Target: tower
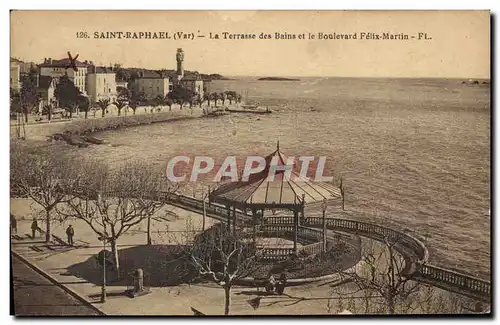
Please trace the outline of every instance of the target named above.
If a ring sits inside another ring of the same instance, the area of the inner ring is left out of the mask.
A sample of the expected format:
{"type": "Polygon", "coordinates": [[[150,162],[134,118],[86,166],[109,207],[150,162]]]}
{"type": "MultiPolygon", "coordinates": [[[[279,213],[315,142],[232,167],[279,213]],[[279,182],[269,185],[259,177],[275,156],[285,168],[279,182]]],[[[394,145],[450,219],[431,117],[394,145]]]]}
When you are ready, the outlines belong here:
{"type": "Polygon", "coordinates": [[[181,80],[183,78],[184,74],[184,68],[183,64],[184,58],[184,53],[182,49],[183,48],[178,48],[177,51],[176,55],[177,67],[177,74],[178,80],[181,80]]]}

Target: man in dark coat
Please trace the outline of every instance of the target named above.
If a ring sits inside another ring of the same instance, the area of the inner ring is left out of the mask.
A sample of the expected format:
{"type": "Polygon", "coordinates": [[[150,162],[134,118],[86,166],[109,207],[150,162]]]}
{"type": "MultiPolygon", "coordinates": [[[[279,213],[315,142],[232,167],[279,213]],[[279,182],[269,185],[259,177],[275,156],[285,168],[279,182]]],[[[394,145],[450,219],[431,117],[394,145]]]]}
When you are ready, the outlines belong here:
{"type": "Polygon", "coordinates": [[[17,221],[15,216],[11,213],[10,215],[10,219],[11,227],[12,234],[17,234],[17,221]]]}
{"type": "Polygon", "coordinates": [[[69,225],[67,229],[66,228],[66,232],[68,240],[68,244],[71,246],[73,246],[74,229],[73,229],[72,225],[69,225]]]}
{"type": "Polygon", "coordinates": [[[36,234],[36,232],[39,228],[38,225],[37,220],[38,219],[34,218],[32,223],[31,225],[32,235],[32,239],[34,239],[36,234]]]}

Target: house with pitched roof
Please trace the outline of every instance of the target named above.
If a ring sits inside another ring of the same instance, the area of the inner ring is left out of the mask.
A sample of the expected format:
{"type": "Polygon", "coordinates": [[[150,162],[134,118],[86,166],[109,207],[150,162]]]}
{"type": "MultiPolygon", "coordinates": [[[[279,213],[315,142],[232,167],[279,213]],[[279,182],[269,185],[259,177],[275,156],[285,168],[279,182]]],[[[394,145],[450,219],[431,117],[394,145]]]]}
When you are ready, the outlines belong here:
{"type": "Polygon", "coordinates": [[[76,60],[74,61],[77,71],[71,68],[71,62],[69,58],[65,58],[60,60],[53,60],[50,58],[45,58],[43,63],[39,67],[39,72],[40,76],[47,76],[55,78],[58,78],[66,74],[73,82],[78,89],[85,95],[87,95],[86,77],[87,77],[89,63],[83,62],[76,60]]]}
{"type": "Polygon", "coordinates": [[[168,75],[163,76],[158,73],[154,71],[147,70],[143,70],[138,72],[138,77],[134,80],[129,82],[131,87],[135,91],[139,93],[144,93],[146,99],[150,100],[155,98],[159,96],[165,97],[168,93],[170,89],[170,83],[168,75]]]}
{"type": "Polygon", "coordinates": [[[92,103],[101,100],[109,99],[111,103],[117,100],[117,90],[116,73],[112,67],[105,67],[89,66],[87,76],[87,90],[88,96],[92,103]]]}
{"type": "Polygon", "coordinates": [[[187,75],[183,77],[180,81],[181,85],[190,90],[196,94],[197,94],[202,98],[203,98],[204,92],[203,87],[204,83],[200,75],[196,75],[192,74],[194,75],[187,75]]]}
{"type": "Polygon", "coordinates": [[[55,96],[55,90],[57,85],[58,79],[54,77],[48,76],[38,76],[37,80],[38,88],[38,92],[40,95],[40,106],[39,104],[40,109],[49,104],[52,104],[53,107],[58,107],[58,102],[55,96]]]}

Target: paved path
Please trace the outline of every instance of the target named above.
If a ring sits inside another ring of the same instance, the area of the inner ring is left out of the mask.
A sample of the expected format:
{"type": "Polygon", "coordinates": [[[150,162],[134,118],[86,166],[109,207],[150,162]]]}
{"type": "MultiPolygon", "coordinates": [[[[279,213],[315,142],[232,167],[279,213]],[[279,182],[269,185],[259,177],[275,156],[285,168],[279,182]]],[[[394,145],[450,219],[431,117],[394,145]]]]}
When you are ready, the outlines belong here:
{"type": "MultiPolygon", "coordinates": [[[[192,315],[191,306],[209,315],[221,315],[223,311],[224,291],[218,286],[212,283],[202,283],[194,285],[183,284],[174,286],[169,286],[159,283],[151,287],[151,294],[131,299],[122,294],[127,288],[127,283],[108,283],[108,300],[103,304],[99,303],[101,270],[93,258],[102,248],[95,234],[85,225],[75,220],[69,221],[77,230],[76,241],[86,241],[89,247],[74,248],[58,247],[54,250],[47,248],[39,238],[33,240],[24,235],[30,231],[31,218],[38,214],[37,206],[24,199],[11,199],[11,212],[18,216],[25,216],[24,220],[18,220],[18,233],[22,239],[11,239],[11,249],[21,255],[68,288],[81,296],[107,315],[192,315]],[[32,250],[35,246],[40,250],[32,250]]],[[[288,288],[286,292],[295,298],[280,296],[264,296],[256,288],[234,287],[231,296],[231,315],[305,315],[338,313],[346,308],[346,297],[359,294],[354,286],[346,285],[334,289],[325,283],[312,283],[288,288]],[[260,307],[255,310],[250,306],[248,301],[257,297],[262,297],[260,307]],[[342,291],[343,306],[338,301],[338,290],[342,291]],[[333,307],[328,307],[328,300],[333,303],[333,307]]],[[[182,231],[188,223],[198,230],[201,226],[203,216],[174,207],[171,211],[179,216],[167,222],[154,223],[154,229],[162,229],[169,234],[158,232],[153,233],[154,246],[145,247],[145,225],[141,224],[125,234],[118,241],[121,257],[134,257],[128,261],[129,267],[151,268],[153,272],[163,268],[162,263],[154,265],[154,261],[162,261],[163,253],[162,248],[171,244],[178,244],[182,236],[182,231]],[[142,254],[150,249],[150,254],[142,254]]],[[[64,233],[67,223],[60,224],[54,220],[53,232],[65,240],[64,233]]],[[[31,314],[35,312],[30,309],[39,304],[47,304],[46,299],[36,302],[28,302],[31,314]]],[[[19,278],[18,270],[14,269],[13,273],[19,278]]],[[[66,312],[76,306],[67,306],[66,312]]],[[[368,240],[377,247],[378,243],[368,240]]],[[[206,222],[214,222],[209,217],[206,222]]],[[[355,306],[349,310],[359,310],[355,306]]]]}
{"type": "Polygon", "coordinates": [[[32,269],[18,258],[12,255],[13,283],[14,310],[15,316],[32,316],[36,315],[53,316],[65,315],[67,316],[98,315],[96,311],[85,305],[71,296],[58,286],[55,285],[47,279],[32,269]]]}

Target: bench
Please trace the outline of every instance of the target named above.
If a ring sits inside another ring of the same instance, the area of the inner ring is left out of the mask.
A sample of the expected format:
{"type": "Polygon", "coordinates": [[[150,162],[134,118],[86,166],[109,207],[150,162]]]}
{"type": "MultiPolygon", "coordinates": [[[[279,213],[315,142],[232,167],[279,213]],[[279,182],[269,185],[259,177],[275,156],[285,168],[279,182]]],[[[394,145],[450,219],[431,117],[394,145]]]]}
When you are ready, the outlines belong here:
{"type": "Polygon", "coordinates": [[[264,290],[266,286],[269,282],[269,278],[267,277],[254,277],[253,280],[253,286],[257,287],[257,290],[260,291],[260,288],[264,288],[264,290]]]}
{"type": "Polygon", "coordinates": [[[59,237],[55,235],[52,235],[53,238],[56,243],[63,246],[69,246],[69,244],[68,244],[59,237]]]}
{"type": "Polygon", "coordinates": [[[42,252],[44,251],[40,248],[36,246],[30,246],[28,247],[36,252],[42,252]]]}
{"type": "Polygon", "coordinates": [[[16,234],[15,234],[11,236],[13,237],[12,238],[16,239],[14,240],[18,240],[21,241],[25,239],[16,234]]]}

